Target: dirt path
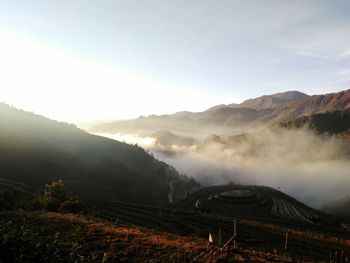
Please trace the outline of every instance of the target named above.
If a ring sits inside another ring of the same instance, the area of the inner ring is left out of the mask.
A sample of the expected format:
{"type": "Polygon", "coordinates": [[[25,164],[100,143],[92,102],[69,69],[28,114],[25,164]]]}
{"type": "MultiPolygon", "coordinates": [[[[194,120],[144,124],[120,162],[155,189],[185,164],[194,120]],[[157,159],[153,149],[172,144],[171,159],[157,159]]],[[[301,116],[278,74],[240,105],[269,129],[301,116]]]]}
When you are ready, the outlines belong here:
{"type": "Polygon", "coordinates": [[[182,179],[178,180],[176,180],[169,183],[169,186],[170,190],[168,196],[168,202],[171,203],[169,204],[174,203],[173,197],[174,191],[175,190],[174,187],[174,183],[176,183],[182,181],[182,179]]]}

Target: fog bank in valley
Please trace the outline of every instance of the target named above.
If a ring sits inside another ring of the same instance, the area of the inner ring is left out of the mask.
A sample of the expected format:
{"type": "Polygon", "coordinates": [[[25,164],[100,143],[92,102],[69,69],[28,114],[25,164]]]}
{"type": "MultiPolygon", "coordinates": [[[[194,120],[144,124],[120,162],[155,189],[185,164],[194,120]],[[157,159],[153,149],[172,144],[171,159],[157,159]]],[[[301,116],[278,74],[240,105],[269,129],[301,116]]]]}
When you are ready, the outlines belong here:
{"type": "Polygon", "coordinates": [[[306,130],[267,129],[259,132],[226,138],[215,136],[210,137],[194,145],[161,145],[155,140],[153,144],[144,145],[159,159],[171,164],[180,172],[191,176],[205,186],[232,183],[243,184],[264,185],[276,188],[315,208],[319,208],[328,203],[345,197],[349,194],[350,178],[350,169],[349,146],[340,139],[335,137],[318,135],[306,130]]]}
{"type": "Polygon", "coordinates": [[[194,177],[204,185],[226,184],[231,181],[235,183],[265,185],[277,188],[314,207],[320,207],[327,203],[344,197],[349,193],[350,177],[350,161],[348,157],[347,148],[341,140],[333,137],[321,136],[305,130],[266,130],[248,135],[232,137],[228,140],[219,139],[206,141],[194,147],[184,147],[174,145],[166,150],[175,154],[164,154],[164,149],[154,148],[153,150],[158,158],[170,163],[180,171],[194,177]]]}

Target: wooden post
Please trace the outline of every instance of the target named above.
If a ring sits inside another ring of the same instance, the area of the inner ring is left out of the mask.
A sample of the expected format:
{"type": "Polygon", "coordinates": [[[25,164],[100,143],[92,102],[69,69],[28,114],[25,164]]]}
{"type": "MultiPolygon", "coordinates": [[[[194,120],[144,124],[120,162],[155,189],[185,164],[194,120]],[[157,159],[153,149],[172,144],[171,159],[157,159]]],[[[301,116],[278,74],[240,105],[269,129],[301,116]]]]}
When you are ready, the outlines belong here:
{"type": "Polygon", "coordinates": [[[209,251],[209,250],[213,245],[213,243],[214,241],[212,236],[210,232],[209,234],[208,241],[207,251],[209,251]]]}
{"type": "MultiPolygon", "coordinates": [[[[237,233],[236,218],[235,220],[234,218],[234,237],[237,233]]],[[[234,240],[233,244],[233,248],[236,249],[237,248],[236,245],[236,240],[234,240]]]]}
{"type": "Polygon", "coordinates": [[[289,229],[286,233],[285,239],[284,252],[284,263],[286,260],[286,253],[288,245],[288,237],[289,229]]]}
{"type": "Polygon", "coordinates": [[[278,260],[277,251],[278,250],[274,249],[274,255],[276,262],[278,260]]]}

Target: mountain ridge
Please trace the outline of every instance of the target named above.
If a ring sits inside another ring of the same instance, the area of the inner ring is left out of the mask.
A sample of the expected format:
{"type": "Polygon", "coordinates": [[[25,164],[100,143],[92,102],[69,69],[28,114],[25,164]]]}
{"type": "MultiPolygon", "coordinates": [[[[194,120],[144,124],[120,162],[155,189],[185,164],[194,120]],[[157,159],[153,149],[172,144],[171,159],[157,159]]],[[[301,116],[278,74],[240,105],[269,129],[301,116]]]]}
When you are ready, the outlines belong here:
{"type": "Polygon", "coordinates": [[[310,97],[310,96],[304,93],[297,91],[288,91],[284,92],[281,92],[269,95],[263,95],[259,97],[248,99],[239,104],[235,103],[224,105],[226,104],[217,105],[210,108],[206,111],[215,110],[223,107],[236,108],[250,108],[258,110],[274,107],[278,105],[285,104],[294,101],[310,97]]]}
{"type": "Polygon", "coordinates": [[[293,116],[297,117],[299,116],[320,113],[338,111],[346,111],[350,110],[350,90],[344,90],[344,91],[322,95],[316,95],[310,96],[297,91],[284,92],[260,97],[246,101],[239,105],[234,104],[231,108],[229,105],[217,105],[203,112],[192,112],[184,111],[168,115],[153,115],[146,117],[120,122],[116,121],[92,126],[87,130],[93,132],[122,133],[136,133],[141,132],[151,134],[159,130],[168,130],[181,135],[208,133],[216,133],[225,132],[225,130],[242,129],[249,127],[263,127],[284,118],[293,116]]]}

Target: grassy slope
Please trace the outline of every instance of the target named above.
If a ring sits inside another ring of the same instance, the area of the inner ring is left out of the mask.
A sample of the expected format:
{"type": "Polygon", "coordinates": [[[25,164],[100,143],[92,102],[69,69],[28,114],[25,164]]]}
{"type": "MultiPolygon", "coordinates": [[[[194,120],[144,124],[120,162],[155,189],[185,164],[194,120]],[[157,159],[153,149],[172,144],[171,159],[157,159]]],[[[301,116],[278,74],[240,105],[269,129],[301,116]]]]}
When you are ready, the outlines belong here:
{"type": "MultiPolygon", "coordinates": [[[[108,221],[80,215],[43,212],[34,212],[28,213],[0,213],[0,258],[4,258],[5,251],[8,256],[16,257],[17,262],[146,262],[185,262],[191,262],[205,251],[207,245],[206,240],[194,237],[185,237],[167,233],[161,233],[150,229],[108,221]]],[[[271,262],[277,257],[280,261],[283,256],[284,234],[289,230],[289,241],[287,255],[288,261],[311,262],[311,258],[319,262],[328,262],[329,252],[334,255],[335,251],[343,251],[345,256],[350,256],[350,239],[342,236],[314,231],[309,231],[246,220],[238,220],[238,236],[243,234],[242,230],[250,230],[251,234],[248,245],[239,242],[239,249],[229,256],[227,260],[221,262],[271,262]],[[263,236],[262,241],[258,241],[263,236]]]]}
{"type": "Polygon", "coordinates": [[[172,234],[164,233],[159,233],[152,230],[140,227],[124,225],[117,225],[111,222],[80,215],[43,212],[42,213],[6,214],[0,214],[1,222],[0,233],[6,236],[2,239],[4,247],[10,248],[18,262],[119,262],[182,262],[183,254],[186,253],[188,257],[196,253],[201,253],[206,246],[205,241],[193,238],[180,237],[172,234]],[[18,232],[18,226],[22,226],[18,232]]]}

